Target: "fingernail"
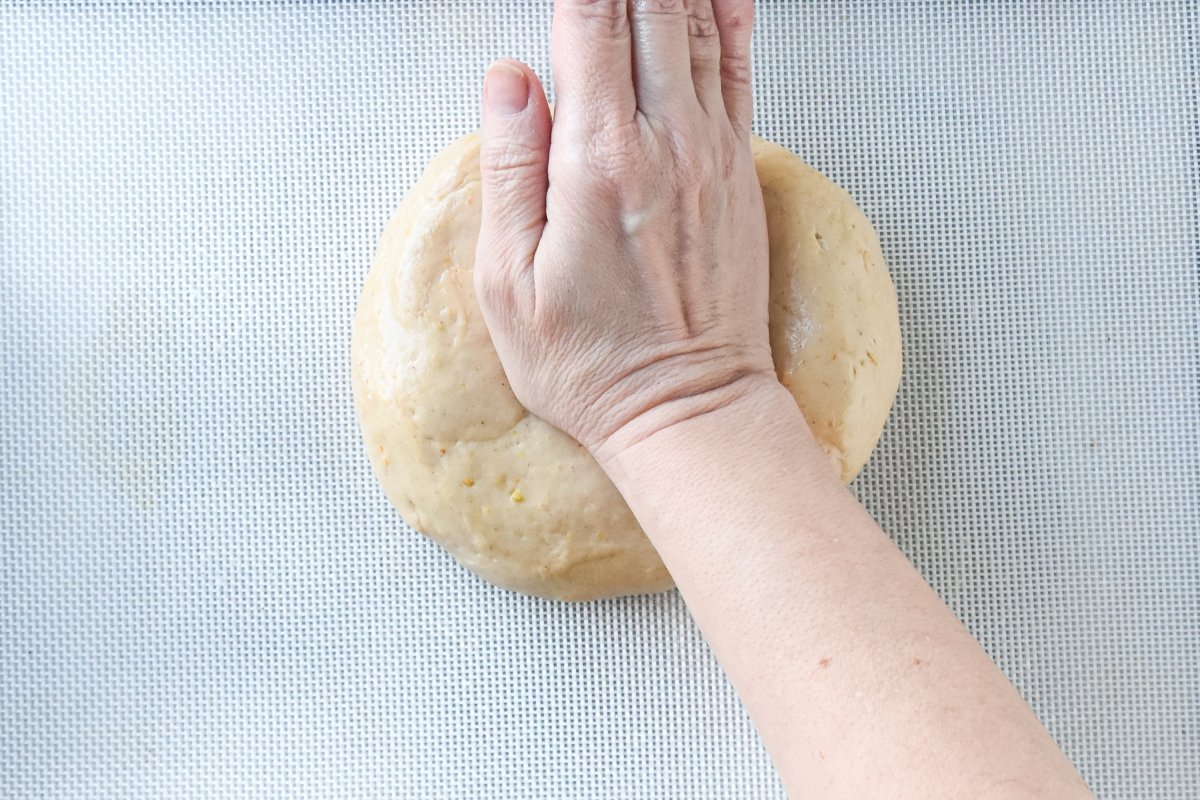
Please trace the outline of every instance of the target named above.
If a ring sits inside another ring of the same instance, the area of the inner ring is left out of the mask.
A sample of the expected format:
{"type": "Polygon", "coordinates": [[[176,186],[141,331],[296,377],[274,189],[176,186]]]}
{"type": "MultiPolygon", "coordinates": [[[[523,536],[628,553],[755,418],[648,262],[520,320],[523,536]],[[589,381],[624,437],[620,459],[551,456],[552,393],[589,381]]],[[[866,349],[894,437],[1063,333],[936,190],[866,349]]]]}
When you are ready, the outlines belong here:
{"type": "Polygon", "coordinates": [[[520,113],[528,106],[529,86],[524,72],[510,64],[498,61],[489,68],[485,81],[485,100],[488,112],[504,116],[512,116],[520,113]]]}

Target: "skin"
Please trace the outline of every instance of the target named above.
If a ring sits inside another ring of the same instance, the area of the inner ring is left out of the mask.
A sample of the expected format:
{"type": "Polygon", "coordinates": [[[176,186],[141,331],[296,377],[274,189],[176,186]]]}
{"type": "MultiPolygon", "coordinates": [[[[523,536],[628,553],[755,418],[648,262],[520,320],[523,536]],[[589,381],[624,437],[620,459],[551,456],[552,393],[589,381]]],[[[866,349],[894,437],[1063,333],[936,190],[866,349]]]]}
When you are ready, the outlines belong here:
{"type": "Polygon", "coordinates": [[[553,60],[558,104],[552,125],[542,86],[527,65],[497,61],[485,77],[482,151],[483,221],[475,272],[477,295],[513,391],[527,408],[585,444],[617,486],[661,555],[741,698],[793,797],[1090,798],[1083,781],[1009,682],[830,470],[790,395],[773,376],[767,329],[767,242],[762,199],[749,147],[751,0],[557,0],[553,28],[553,60]]]}

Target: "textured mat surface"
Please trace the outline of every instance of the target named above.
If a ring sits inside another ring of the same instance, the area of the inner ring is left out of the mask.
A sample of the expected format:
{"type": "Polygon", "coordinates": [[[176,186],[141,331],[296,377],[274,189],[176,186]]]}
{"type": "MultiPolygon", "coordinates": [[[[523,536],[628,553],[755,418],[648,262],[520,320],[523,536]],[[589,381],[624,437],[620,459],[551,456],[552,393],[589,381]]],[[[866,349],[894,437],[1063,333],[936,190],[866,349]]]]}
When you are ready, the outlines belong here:
{"type": "MultiPolygon", "coordinates": [[[[752,729],[676,594],[572,606],[512,596],[483,585],[402,524],[377,489],[361,450],[349,389],[349,322],[379,231],[431,154],[476,125],[479,78],[493,56],[520,56],[548,76],[549,2],[174,4],[0,3],[0,796],[16,798],[433,798],[779,798],[783,795],[752,729]]],[[[1102,797],[1189,798],[1200,792],[1200,528],[1198,242],[1198,23],[1195,3],[762,4],[756,34],[757,132],[794,149],[851,191],[877,226],[900,294],[907,369],[896,412],[855,490],[1026,695],[1102,797]]]]}

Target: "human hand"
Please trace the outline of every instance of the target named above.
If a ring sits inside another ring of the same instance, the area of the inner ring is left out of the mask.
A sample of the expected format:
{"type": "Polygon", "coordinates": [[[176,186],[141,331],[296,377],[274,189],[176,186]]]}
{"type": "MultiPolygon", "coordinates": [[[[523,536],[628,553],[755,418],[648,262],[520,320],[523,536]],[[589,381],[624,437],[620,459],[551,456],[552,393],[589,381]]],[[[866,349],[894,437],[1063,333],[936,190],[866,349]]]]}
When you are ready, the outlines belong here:
{"type": "Polygon", "coordinates": [[[542,86],[528,66],[507,60],[492,65],[485,80],[482,150],[483,216],[475,269],[476,291],[491,335],[515,395],[531,411],[583,443],[599,460],[672,424],[727,404],[756,387],[776,384],[768,337],[768,247],[762,197],[749,144],[751,106],[749,55],[753,0],[632,0],[580,0],[556,0],[552,47],[557,105],[553,124],[542,86]]]}

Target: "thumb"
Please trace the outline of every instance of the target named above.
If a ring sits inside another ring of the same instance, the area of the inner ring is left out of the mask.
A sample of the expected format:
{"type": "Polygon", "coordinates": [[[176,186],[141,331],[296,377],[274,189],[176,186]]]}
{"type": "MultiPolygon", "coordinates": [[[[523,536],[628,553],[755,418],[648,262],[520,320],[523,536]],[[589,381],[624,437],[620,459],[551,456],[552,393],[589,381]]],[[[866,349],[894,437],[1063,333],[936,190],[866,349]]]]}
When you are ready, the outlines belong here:
{"type": "Polygon", "coordinates": [[[498,61],[489,68],[484,81],[484,107],[480,162],[482,186],[482,223],[476,255],[476,281],[492,290],[484,295],[492,297],[498,288],[503,295],[512,292],[516,276],[530,269],[545,224],[551,120],[543,88],[528,66],[514,61],[498,61]]]}

